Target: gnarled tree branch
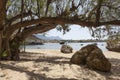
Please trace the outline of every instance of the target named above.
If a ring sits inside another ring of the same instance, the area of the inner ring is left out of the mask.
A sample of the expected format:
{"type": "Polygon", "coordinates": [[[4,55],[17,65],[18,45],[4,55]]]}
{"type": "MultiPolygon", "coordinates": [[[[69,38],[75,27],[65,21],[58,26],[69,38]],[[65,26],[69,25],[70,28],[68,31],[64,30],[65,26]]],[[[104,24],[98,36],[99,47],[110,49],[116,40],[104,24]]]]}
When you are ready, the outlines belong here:
{"type": "MultiPolygon", "coordinates": [[[[13,25],[8,28],[7,29],[7,36],[11,36],[12,33],[16,30],[22,27],[31,26],[31,25],[46,24],[50,23],[53,24],[77,24],[81,26],[94,27],[96,27],[96,24],[93,22],[87,21],[83,21],[79,19],[74,20],[74,19],[63,18],[59,17],[46,17],[48,18],[44,18],[32,20],[23,21],[21,26],[21,22],[17,23],[13,25]]],[[[100,21],[98,26],[105,25],[120,25],[120,20],[112,20],[114,21],[101,22],[100,21]]]]}
{"type": "Polygon", "coordinates": [[[21,13],[15,16],[10,19],[9,19],[7,24],[10,24],[18,19],[20,19],[22,15],[23,18],[28,16],[32,15],[32,12],[30,11],[26,13],[22,13],[21,15],[21,13]]]}
{"type": "Polygon", "coordinates": [[[50,25],[52,24],[48,25],[50,24],[46,25],[40,25],[42,24],[35,26],[33,26],[31,27],[22,31],[19,36],[23,39],[21,40],[23,40],[29,36],[33,34],[46,32],[47,31],[52,29],[56,27],[56,25],[50,25]]]}

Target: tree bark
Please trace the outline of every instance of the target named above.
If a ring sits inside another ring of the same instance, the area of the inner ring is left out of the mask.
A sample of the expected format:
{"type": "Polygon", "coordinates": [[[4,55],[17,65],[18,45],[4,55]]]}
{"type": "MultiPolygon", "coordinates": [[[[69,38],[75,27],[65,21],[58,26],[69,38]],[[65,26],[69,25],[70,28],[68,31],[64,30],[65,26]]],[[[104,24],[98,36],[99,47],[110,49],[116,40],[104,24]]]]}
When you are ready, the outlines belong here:
{"type": "Polygon", "coordinates": [[[1,0],[0,3],[0,60],[2,56],[2,32],[4,20],[4,0],[1,0]]]}
{"type": "Polygon", "coordinates": [[[1,57],[2,49],[2,35],[0,31],[0,59],[1,61],[1,57]]]}
{"type": "Polygon", "coordinates": [[[22,31],[19,36],[22,40],[24,40],[29,36],[33,34],[46,32],[47,31],[52,29],[56,27],[56,25],[35,25],[37,26],[33,26],[29,28],[22,31]]]}
{"type": "Polygon", "coordinates": [[[11,60],[11,55],[9,42],[9,38],[4,37],[3,39],[2,37],[2,59],[5,60],[11,60]]]}
{"type": "Polygon", "coordinates": [[[10,59],[11,55],[9,45],[9,38],[7,38],[5,33],[6,27],[6,6],[7,0],[1,0],[0,3],[0,59],[10,59]]]}
{"type": "Polygon", "coordinates": [[[11,60],[19,60],[20,59],[19,52],[20,54],[19,46],[20,48],[20,43],[21,43],[20,39],[17,35],[13,40],[10,41],[10,48],[11,56],[11,60]]]}

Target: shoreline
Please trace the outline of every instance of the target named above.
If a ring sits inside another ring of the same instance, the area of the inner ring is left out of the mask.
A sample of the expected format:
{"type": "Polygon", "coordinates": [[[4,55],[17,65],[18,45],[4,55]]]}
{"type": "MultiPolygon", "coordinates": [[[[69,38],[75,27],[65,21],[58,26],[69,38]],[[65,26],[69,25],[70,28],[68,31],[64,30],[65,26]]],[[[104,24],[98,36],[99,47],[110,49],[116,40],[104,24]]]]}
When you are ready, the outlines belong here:
{"type": "MultiPolygon", "coordinates": [[[[41,53],[47,53],[45,54],[50,53],[48,54],[53,53],[58,53],[60,55],[61,54],[65,55],[67,53],[61,53],[59,49],[26,49],[26,52],[30,52],[41,53]]],[[[102,51],[105,56],[105,57],[110,58],[115,58],[120,59],[120,52],[106,51],[102,51]]],[[[73,53],[69,53],[66,55],[72,55],[78,50],[73,50],[73,53]]]]}

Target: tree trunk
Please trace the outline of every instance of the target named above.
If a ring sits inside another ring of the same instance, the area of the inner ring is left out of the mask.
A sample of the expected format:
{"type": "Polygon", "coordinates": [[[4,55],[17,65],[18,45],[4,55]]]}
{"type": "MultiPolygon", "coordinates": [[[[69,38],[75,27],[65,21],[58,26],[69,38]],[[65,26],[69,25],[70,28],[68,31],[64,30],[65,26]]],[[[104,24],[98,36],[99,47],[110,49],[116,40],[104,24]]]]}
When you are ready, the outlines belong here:
{"type": "Polygon", "coordinates": [[[19,49],[20,45],[20,41],[18,37],[16,37],[10,41],[9,42],[9,37],[3,37],[1,33],[0,36],[1,34],[0,39],[0,52],[1,50],[0,55],[0,60],[19,60],[20,59],[19,56],[20,50],[19,49]]]}
{"type": "Polygon", "coordinates": [[[2,33],[6,30],[6,6],[7,0],[1,0],[0,3],[0,59],[10,59],[11,55],[9,45],[9,39],[5,36],[6,35],[2,33]]]}
{"type": "Polygon", "coordinates": [[[2,35],[0,31],[0,59],[1,61],[1,57],[2,49],[2,35]]]}
{"type": "Polygon", "coordinates": [[[19,60],[20,58],[19,54],[20,52],[19,48],[20,46],[21,41],[20,41],[19,37],[15,37],[14,39],[10,41],[10,48],[11,56],[11,60],[19,60]]]}
{"type": "Polygon", "coordinates": [[[9,39],[5,37],[2,37],[1,39],[2,43],[1,46],[1,59],[4,60],[11,60],[11,55],[9,43],[9,39]]]}

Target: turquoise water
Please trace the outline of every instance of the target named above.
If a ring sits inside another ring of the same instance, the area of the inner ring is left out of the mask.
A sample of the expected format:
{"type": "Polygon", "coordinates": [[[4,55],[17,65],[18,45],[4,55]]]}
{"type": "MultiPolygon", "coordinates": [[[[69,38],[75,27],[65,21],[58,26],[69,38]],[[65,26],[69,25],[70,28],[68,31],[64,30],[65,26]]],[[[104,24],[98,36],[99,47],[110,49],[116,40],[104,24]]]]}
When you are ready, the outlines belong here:
{"type": "MultiPolygon", "coordinates": [[[[27,45],[25,46],[27,50],[28,49],[60,49],[62,45],[61,45],[58,43],[44,43],[44,45],[27,45]]],[[[82,49],[80,48],[89,44],[97,43],[97,46],[104,51],[107,51],[106,47],[106,43],[104,42],[88,42],[84,43],[66,43],[69,45],[75,50],[77,50],[82,49]]],[[[23,48],[21,45],[21,50],[23,48]]]]}

